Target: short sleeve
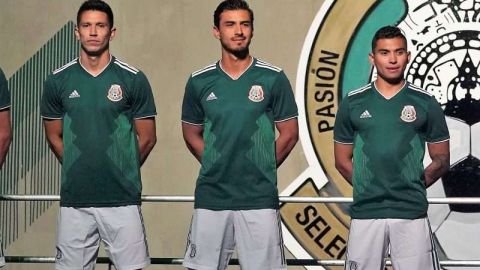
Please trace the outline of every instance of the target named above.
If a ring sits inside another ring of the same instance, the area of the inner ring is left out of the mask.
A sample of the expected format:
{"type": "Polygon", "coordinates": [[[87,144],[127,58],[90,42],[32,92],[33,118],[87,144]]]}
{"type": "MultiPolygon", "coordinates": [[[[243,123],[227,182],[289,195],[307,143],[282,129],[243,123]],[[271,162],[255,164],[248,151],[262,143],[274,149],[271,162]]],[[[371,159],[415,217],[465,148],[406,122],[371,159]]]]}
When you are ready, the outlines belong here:
{"type": "Polygon", "coordinates": [[[134,82],[132,102],[132,117],[135,119],[139,119],[144,118],[151,117],[156,115],[156,109],[153,95],[151,87],[147,78],[143,72],[138,72],[135,78],[134,82]]]}
{"type": "Polygon", "coordinates": [[[426,141],[429,143],[436,143],[450,139],[449,138],[449,133],[444,114],[443,110],[434,97],[431,97],[428,108],[427,116],[426,141]]]}
{"type": "Polygon", "coordinates": [[[203,109],[201,105],[201,101],[194,86],[192,77],[190,77],[186,84],[184,96],[182,106],[182,113],[181,120],[187,123],[197,125],[202,125],[204,121],[204,113],[203,109]]]}
{"type": "Polygon", "coordinates": [[[273,111],[274,121],[278,122],[294,118],[298,116],[298,110],[295,101],[292,88],[288,79],[282,70],[278,76],[273,86],[273,111]]]}
{"type": "Polygon", "coordinates": [[[2,70],[0,68],[0,110],[4,110],[10,107],[10,95],[8,89],[8,83],[4,74],[2,70]]]}
{"type": "Polygon", "coordinates": [[[354,140],[355,132],[352,122],[350,120],[349,106],[348,97],[345,97],[341,103],[336,115],[334,127],[334,141],[338,143],[349,144],[353,144],[354,140]]]}
{"type": "Polygon", "coordinates": [[[62,119],[64,114],[63,105],[55,83],[53,75],[50,75],[46,80],[44,84],[43,95],[42,94],[41,106],[40,110],[42,118],[53,119],[62,119]]]}

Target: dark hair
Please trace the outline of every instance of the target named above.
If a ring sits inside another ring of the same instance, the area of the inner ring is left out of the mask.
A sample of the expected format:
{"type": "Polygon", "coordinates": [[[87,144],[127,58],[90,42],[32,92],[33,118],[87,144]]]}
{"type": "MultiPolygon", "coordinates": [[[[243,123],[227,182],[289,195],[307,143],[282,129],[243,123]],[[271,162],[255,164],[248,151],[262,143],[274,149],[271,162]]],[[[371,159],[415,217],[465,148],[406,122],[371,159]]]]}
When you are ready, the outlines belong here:
{"type": "Polygon", "coordinates": [[[108,4],[101,0],[86,0],[80,7],[77,13],[77,26],[80,22],[81,16],[84,11],[91,11],[89,10],[100,11],[106,13],[108,17],[109,25],[110,28],[113,28],[114,22],[114,18],[112,10],[108,4]]]}
{"type": "Polygon", "coordinates": [[[220,14],[226,10],[244,10],[248,11],[250,16],[252,27],[253,28],[254,15],[247,2],[243,0],[225,0],[219,4],[214,12],[214,24],[218,29],[220,22],[220,14]]]}
{"type": "Polygon", "coordinates": [[[404,40],[405,44],[407,44],[407,40],[401,29],[395,26],[385,26],[376,31],[374,38],[373,36],[371,47],[372,45],[372,52],[375,50],[377,42],[380,39],[391,39],[400,37],[404,40]]]}

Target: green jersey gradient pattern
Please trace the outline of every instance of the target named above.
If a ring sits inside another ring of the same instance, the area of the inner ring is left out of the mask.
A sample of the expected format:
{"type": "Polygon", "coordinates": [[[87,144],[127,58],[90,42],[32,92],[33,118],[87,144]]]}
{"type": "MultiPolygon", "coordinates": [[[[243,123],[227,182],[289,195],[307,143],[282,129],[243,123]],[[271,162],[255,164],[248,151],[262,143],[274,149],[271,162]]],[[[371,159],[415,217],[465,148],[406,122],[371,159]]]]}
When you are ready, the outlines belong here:
{"type": "Polygon", "coordinates": [[[108,66],[97,76],[93,76],[82,67],[78,59],[53,72],[45,82],[45,88],[42,100],[41,111],[43,119],[63,119],[63,143],[64,147],[62,173],[61,198],[61,206],[80,207],[110,207],[137,204],[141,203],[141,186],[139,153],[137,139],[134,124],[135,119],[153,117],[156,113],[152,91],[147,79],[142,72],[113,57],[108,66]]]}
{"type": "Polygon", "coordinates": [[[432,143],[438,143],[449,139],[449,134],[442,109],[433,96],[415,86],[408,83],[394,96],[388,99],[381,95],[372,83],[350,93],[342,102],[336,117],[334,132],[334,139],[336,143],[353,144],[353,193],[354,201],[350,208],[351,217],[359,219],[390,218],[401,218],[412,219],[425,217],[428,207],[423,172],[423,160],[425,152],[425,142],[432,143]]]}
{"type": "Polygon", "coordinates": [[[201,167],[195,191],[195,208],[202,208],[216,210],[235,210],[246,209],[279,208],[276,172],[275,141],[275,121],[283,121],[297,116],[297,109],[290,84],[284,73],[278,68],[254,58],[249,68],[237,79],[233,79],[223,71],[218,62],[193,73],[187,82],[182,110],[182,122],[194,125],[204,125],[203,135],[205,146],[201,167]]]}

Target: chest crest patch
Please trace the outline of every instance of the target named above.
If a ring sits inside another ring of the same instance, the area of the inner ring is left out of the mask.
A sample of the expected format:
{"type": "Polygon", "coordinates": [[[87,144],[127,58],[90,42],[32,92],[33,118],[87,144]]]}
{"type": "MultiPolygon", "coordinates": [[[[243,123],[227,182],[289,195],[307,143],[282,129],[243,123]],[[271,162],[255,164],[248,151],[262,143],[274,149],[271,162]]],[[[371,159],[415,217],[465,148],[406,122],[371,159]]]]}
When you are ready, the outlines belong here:
{"type": "Polygon", "coordinates": [[[253,85],[250,90],[249,92],[249,96],[248,97],[251,101],[256,102],[260,102],[264,100],[264,94],[263,89],[261,86],[257,85],[253,85]]]}
{"type": "Polygon", "coordinates": [[[403,110],[402,110],[400,118],[405,122],[412,122],[416,120],[416,112],[414,106],[410,105],[405,105],[407,106],[404,106],[403,110]]]}
{"type": "Polygon", "coordinates": [[[108,99],[114,102],[117,102],[123,99],[123,93],[121,88],[120,85],[114,84],[112,84],[108,92],[107,97],[108,99]]]}

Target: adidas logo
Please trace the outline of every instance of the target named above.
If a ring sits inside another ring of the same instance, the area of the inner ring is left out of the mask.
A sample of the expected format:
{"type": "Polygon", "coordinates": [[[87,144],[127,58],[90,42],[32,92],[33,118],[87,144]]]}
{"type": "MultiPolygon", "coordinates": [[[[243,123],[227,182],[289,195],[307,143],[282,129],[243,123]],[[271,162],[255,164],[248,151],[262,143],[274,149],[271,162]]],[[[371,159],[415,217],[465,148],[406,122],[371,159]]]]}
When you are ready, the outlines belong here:
{"type": "Polygon", "coordinates": [[[360,116],[361,120],[363,118],[370,118],[373,116],[367,111],[369,110],[365,110],[360,116]]]}
{"type": "Polygon", "coordinates": [[[206,99],[206,101],[216,100],[217,98],[213,92],[212,91],[206,99]]]}
{"type": "Polygon", "coordinates": [[[69,98],[79,98],[80,96],[78,92],[76,91],[78,90],[74,90],[69,96],[69,98]]]}

